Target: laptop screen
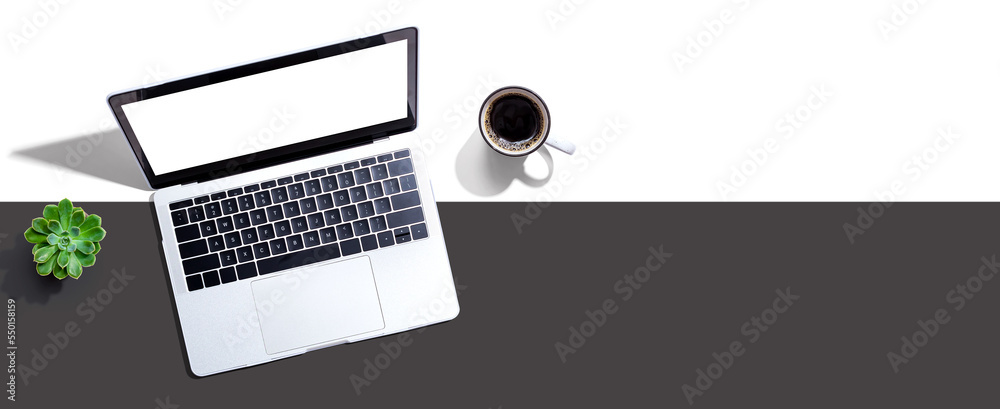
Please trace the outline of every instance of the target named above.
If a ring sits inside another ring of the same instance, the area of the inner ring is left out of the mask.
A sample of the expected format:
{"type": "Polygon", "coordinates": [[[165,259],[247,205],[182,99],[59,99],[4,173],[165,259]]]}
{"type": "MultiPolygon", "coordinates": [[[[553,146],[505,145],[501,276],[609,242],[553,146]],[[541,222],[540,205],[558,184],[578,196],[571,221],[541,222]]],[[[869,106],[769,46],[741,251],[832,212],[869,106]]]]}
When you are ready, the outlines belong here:
{"type": "Polygon", "coordinates": [[[111,96],[109,101],[153,188],[179,181],[210,179],[333,150],[329,149],[371,141],[373,137],[408,131],[415,126],[415,43],[415,29],[409,36],[382,35],[260,61],[111,96]]]}

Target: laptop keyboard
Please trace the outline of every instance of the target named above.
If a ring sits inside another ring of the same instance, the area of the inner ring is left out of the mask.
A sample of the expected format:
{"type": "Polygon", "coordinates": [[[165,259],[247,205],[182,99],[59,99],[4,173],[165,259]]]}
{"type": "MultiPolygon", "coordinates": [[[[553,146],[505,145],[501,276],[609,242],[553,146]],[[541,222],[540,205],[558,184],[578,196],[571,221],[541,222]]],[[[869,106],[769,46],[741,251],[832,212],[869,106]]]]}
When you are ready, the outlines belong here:
{"type": "Polygon", "coordinates": [[[428,237],[409,150],[402,150],[359,160],[171,203],[170,211],[188,290],[193,291],[255,277],[309,264],[409,242],[428,237]]]}

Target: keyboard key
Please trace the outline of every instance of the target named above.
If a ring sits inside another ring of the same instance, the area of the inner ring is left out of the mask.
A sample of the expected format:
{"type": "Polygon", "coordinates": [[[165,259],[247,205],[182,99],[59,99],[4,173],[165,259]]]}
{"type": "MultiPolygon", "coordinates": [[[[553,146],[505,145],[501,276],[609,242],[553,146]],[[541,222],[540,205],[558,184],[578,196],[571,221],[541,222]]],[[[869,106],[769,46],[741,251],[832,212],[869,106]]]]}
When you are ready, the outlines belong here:
{"type": "Polygon", "coordinates": [[[182,263],[185,275],[188,275],[205,271],[219,268],[220,266],[219,258],[217,254],[212,253],[206,255],[185,260],[182,263]]]}
{"type": "Polygon", "coordinates": [[[330,177],[325,177],[321,179],[321,183],[323,192],[328,192],[336,190],[338,187],[336,177],[332,176],[328,176],[330,177]]]}
{"type": "Polygon", "coordinates": [[[384,190],[383,192],[382,184],[377,182],[366,185],[366,190],[368,198],[374,199],[380,197],[384,195],[384,190]]]}
{"type": "Polygon", "coordinates": [[[236,251],[239,262],[244,263],[253,260],[253,251],[251,246],[246,246],[238,249],[236,251]]]}
{"type": "Polygon", "coordinates": [[[410,151],[408,150],[401,150],[403,151],[396,152],[394,153],[394,157],[397,159],[405,157],[407,157],[410,155],[410,151]]]}
{"type": "Polygon", "coordinates": [[[367,220],[357,220],[352,223],[352,227],[355,235],[360,236],[370,234],[371,232],[369,228],[369,224],[367,220]]]}
{"type": "Polygon", "coordinates": [[[385,164],[380,164],[376,166],[373,166],[371,169],[373,176],[373,180],[382,180],[388,178],[388,172],[385,164]]]}
{"type": "Polygon", "coordinates": [[[192,240],[200,237],[200,229],[198,225],[193,224],[191,225],[183,226],[175,229],[175,234],[178,243],[192,240]]]}
{"type": "Polygon", "coordinates": [[[288,251],[284,239],[279,239],[271,240],[269,243],[271,254],[275,255],[282,254],[288,251]]]}
{"type": "Polygon", "coordinates": [[[382,231],[387,229],[387,225],[384,216],[379,216],[368,219],[371,231],[376,232],[382,231]]]}
{"type": "Polygon", "coordinates": [[[349,191],[345,189],[346,190],[341,190],[333,193],[333,197],[334,201],[337,206],[342,206],[346,205],[350,203],[350,195],[349,191]]]}
{"type": "Polygon", "coordinates": [[[237,280],[235,269],[232,267],[225,267],[219,270],[219,274],[221,278],[221,283],[227,283],[232,282],[237,280]]]}
{"type": "Polygon", "coordinates": [[[280,203],[284,202],[288,200],[288,195],[287,188],[283,186],[271,190],[272,199],[272,203],[280,203]]]}
{"type": "Polygon", "coordinates": [[[323,244],[324,244],[336,241],[337,235],[335,227],[329,227],[320,230],[319,235],[323,244]]]}
{"type": "Polygon", "coordinates": [[[387,214],[386,217],[389,228],[395,228],[424,221],[422,210],[419,206],[405,210],[387,214]]]}
{"type": "Polygon", "coordinates": [[[221,283],[227,283],[232,282],[237,280],[235,269],[232,267],[225,267],[219,270],[218,269],[221,280],[221,283]]]}
{"type": "Polygon", "coordinates": [[[206,240],[202,239],[198,239],[200,240],[184,243],[179,245],[179,249],[180,255],[182,259],[190,258],[196,256],[206,254],[208,253],[208,249],[207,245],[206,240]]]}
{"type": "Polygon", "coordinates": [[[311,196],[316,195],[323,192],[321,187],[320,180],[308,180],[303,183],[303,185],[307,196],[311,196]]]}
{"type": "Polygon", "coordinates": [[[342,166],[341,165],[337,165],[332,167],[327,168],[327,171],[330,175],[341,172],[344,170],[342,166]]]}
{"type": "Polygon", "coordinates": [[[383,183],[384,193],[387,195],[391,195],[396,194],[402,192],[397,179],[393,178],[394,179],[389,179],[382,182],[383,183]]]}
{"type": "Polygon", "coordinates": [[[299,217],[295,218],[290,221],[293,233],[299,233],[308,230],[308,224],[305,217],[299,217]]]}
{"type": "Polygon", "coordinates": [[[362,166],[368,166],[372,165],[376,163],[376,159],[373,157],[369,158],[367,158],[360,160],[361,167],[362,166]]]}
{"type": "Polygon", "coordinates": [[[241,195],[244,193],[242,188],[236,188],[227,191],[227,196],[231,198],[241,195]]]}
{"type": "Polygon", "coordinates": [[[298,182],[303,181],[309,179],[309,174],[307,173],[303,173],[294,176],[294,181],[298,182]]]}
{"type": "Polygon", "coordinates": [[[395,177],[413,172],[412,161],[408,158],[403,159],[390,162],[386,164],[388,169],[390,177],[395,177]]]}
{"type": "Polygon", "coordinates": [[[289,221],[286,220],[275,223],[274,226],[277,237],[283,237],[291,234],[292,232],[289,221]]]}
{"type": "Polygon", "coordinates": [[[284,216],[287,218],[298,216],[301,215],[299,205],[297,201],[292,201],[282,204],[284,216]]]}
{"type": "Polygon", "coordinates": [[[238,212],[239,208],[237,204],[237,198],[230,198],[221,202],[221,206],[224,215],[229,215],[238,212]]]}
{"type": "Polygon", "coordinates": [[[394,237],[391,231],[381,232],[377,235],[380,247],[386,247],[391,246],[395,244],[394,237]]]}
{"type": "Polygon", "coordinates": [[[331,194],[327,193],[316,197],[317,206],[317,210],[321,211],[329,209],[334,207],[333,199],[331,194]]]}
{"type": "Polygon", "coordinates": [[[210,195],[210,200],[215,201],[217,201],[225,198],[227,193],[223,192],[218,192],[210,195]]]}
{"type": "Polygon", "coordinates": [[[220,284],[220,279],[217,270],[212,270],[201,274],[204,281],[205,288],[213,287],[220,284]]]}
{"type": "Polygon", "coordinates": [[[171,210],[176,210],[185,208],[194,205],[193,200],[189,199],[169,204],[169,209],[171,210]]]}
{"type": "Polygon", "coordinates": [[[352,221],[358,219],[357,209],[354,205],[350,205],[341,208],[341,215],[344,221],[352,221]]]}
{"type": "Polygon", "coordinates": [[[217,234],[216,226],[215,222],[211,221],[205,221],[200,224],[200,228],[202,237],[206,237],[211,236],[217,234]]]}
{"type": "Polygon", "coordinates": [[[325,226],[324,221],[324,215],[320,213],[315,213],[307,216],[308,228],[312,230],[321,228],[325,226]]]}
{"type": "Polygon", "coordinates": [[[393,234],[395,238],[397,244],[399,244],[411,241],[411,235],[410,231],[408,227],[401,227],[403,228],[394,229],[393,234]]]}
{"type": "Polygon", "coordinates": [[[188,218],[190,222],[195,223],[205,220],[204,212],[203,211],[203,207],[199,205],[187,209],[188,213],[188,218]]]}
{"type": "Polygon", "coordinates": [[[359,216],[361,218],[367,218],[375,215],[373,203],[369,201],[370,202],[361,203],[357,205],[359,216]]]}
{"type": "Polygon", "coordinates": [[[269,225],[264,225],[257,227],[258,238],[262,241],[270,240],[276,237],[275,234],[273,225],[267,224],[269,225]]]}
{"type": "Polygon", "coordinates": [[[359,168],[360,166],[359,162],[355,161],[354,162],[350,162],[343,165],[345,170],[350,170],[359,168]]]}
{"type": "Polygon", "coordinates": [[[174,228],[175,227],[188,223],[187,212],[183,210],[176,210],[178,211],[171,212],[171,216],[174,228]]]}
{"type": "Polygon", "coordinates": [[[310,231],[303,234],[303,241],[306,247],[314,247],[321,244],[317,231],[310,231]]]}
{"type": "Polygon", "coordinates": [[[281,186],[293,183],[293,178],[291,177],[285,177],[277,180],[279,186],[281,186]]]}
{"type": "Polygon", "coordinates": [[[377,161],[380,163],[389,161],[393,160],[393,155],[391,154],[384,154],[386,155],[381,155],[377,157],[377,161]]]}
{"type": "Polygon", "coordinates": [[[252,184],[254,185],[249,185],[244,187],[243,189],[245,194],[249,194],[260,190],[260,186],[257,184],[252,184]]]}
{"type": "Polygon", "coordinates": [[[350,223],[346,223],[336,226],[337,235],[339,240],[344,240],[349,238],[354,237],[353,231],[351,227],[350,223]]]}
{"type": "Polygon", "coordinates": [[[362,201],[367,200],[366,190],[367,189],[363,186],[352,187],[349,191],[353,203],[357,203],[362,201]]]}
{"type": "Polygon", "coordinates": [[[234,224],[235,229],[241,229],[246,228],[251,226],[250,220],[249,213],[241,213],[233,216],[234,224]]]}
{"type": "Polygon", "coordinates": [[[249,263],[247,264],[242,264],[237,266],[236,270],[238,278],[242,280],[250,278],[257,276],[257,269],[254,263],[249,263]]]}
{"type": "Polygon", "coordinates": [[[358,185],[369,183],[372,181],[372,174],[368,168],[363,168],[354,171],[355,181],[358,185]]]}
{"type": "Polygon", "coordinates": [[[233,222],[231,216],[226,216],[216,220],[217,227],[217,231],[221,233],[226,233],[234,230],[233,222]]]}
{"type": "Polygon", "coordinates": [[[338,185],[343,188],[350,187],[355,185],[354,177],[352,172],[344,172],[346,173],[341,173],[337,175],[338,185]]]}
{"type": "Polygon", "coordinates": [[[397,195],[391,196],[392,209],[396,210],[400,210],[420,205],[420,201],[419,196],[417,191],[409,191],[411,192],[402,193],[397,195]]]}
{"type": "Polygon", "coordinates": [[[420,223],[410,227],[412,236],[414,240],[425,238],[428,236],[426,229],[425,223],[420,223]]]}
{"type": "Polygon", "coordinates": [[[294,200],[301,199],[299,198],[305,197],[305,192],[302,183],[295,183],[287,186],[289,199],[294,200]]]}
{"type": "Polygon", "coordinates": [[[403,191],[408,191],[416,189],[417,187],[414,175],[413,174],[409,174],[399,178],[399,182],[401,187],[403,191]]]}
{"type": "Polygon", "coordinates": [[[270,256],[269,244],[265,242],[266,243],[259,243],[252,246],[255,257],[259,259],[264,258],[270,256]]]}
{"type": "Polygon", "coordinates": [[[267,208],[266,210],[269,222],[273,222],[279,220],[281,220],[284,216],[282,210],[282,205],[275,205],[267,208]]]}
{"type": "Polygon", "coordinates": [[[360,238],[361,243],[364,251],[368,251],[373,250],[378,248],[378,241],[375,235],[368,235],[360,238]]]}
{"type": "Polygon", "coordinates": [[[265,209],[258,209],[250,212],[250,219],[253,225],[256,226],[267,222],[268,220],[267,214],[265,209]]]}
{"type": "Polygon", "coordinates": [[[203,288],[203,284],[200,275],[186,276],[186,281],[188,290],[191,291],[199,290],[203,288]]]}
{"type": "Polygon", "coordinates": [[[229,233],[224,235],[224,240],[226,244],[226,247],[230,249],[235,248],[243,244],[242,243],[239,232],[229,233]]]}
{"type": "Polygon", "coordinates": [[[213,219],[222,216],[222,212],[221,207],[219,202],[212,202],[205,205],[205,214],[207,219],[213,219]]]}
{"type": "Polygon", "coordinates": [[[262,189],[270,189],[276,187],[277,185],[276,181],[272,180],[270,181],[262,182],[260,185],[262,189]]]}
{"type": "Polygon", "coordinates": [[[299,206],[302,214],[307,214],[312,213],[318,210],[316,204],[315,198],[311,197],[307,197],[299,201],[299,206]]]}
{"type": "Polygon", "coordinates": [[[256,229],[252,228],[248,228],[240,231],[240,236],[242,240],[243,244],[250,244],[259,241],[256,229]]]}
{"type": "Polygon", "coordinates": [[[253,193],[254,200],[255,198],[256,207],[265,207],[271,205],[271,196],[269,191],[264,191],[260,192],[253,193]]]}
{"type": "Polygon", "coordinates": [[[257,266],[261,274],[268,274],[293,268],[299,267],[313,263],[325,261],[337,258],[341,256],[338,243],[331,243],[319,247],[303,251],[289,253],[279,256],[257,261],[257,266]]]}
{"type": "Polygon", "coordinates": [[[222,235],[217,235],[211,237],[207,239],[209,250],[212,252],[218,252],[224,250],[226,248],[224,239],[222,235]]]}
{"type": "Polygon", "coordinates": [[[374,201],[375,211],[376,209],[376,214],[384,214],[392,211],[389,198],[382,198],[374,201]]]}
{"type": "Polygon", "coordinates": [[[304,246],[302,239],[300,235],[294,235],[285,238],[287,247],[290,252],[295,252],[293,251],[301,250],[304,246]]]}
{"type": "Polygon", "coordinates": [[[340,248],[343,255],[346,256],[358,253],[360,253],[362,250],[359,239],[353,238],[348,240],[340,242],[340,248]]]}
{"type": "Polygon", "coordinates": [[[310,172],[310,176],[314,178],[317,178],[326,175],[326,170],[322,169],[318,169],[320,170],[317,170],[310,172]]]}
{"type": "Polygon", "coordinates": [[[255,203],[253,199],[252,195],[245,195],[237,198],[238,205],[240,211],[247,211],[255,208],[255,203]]]}
{"type": "Polygon", "coordinates": [[[235,251],[231,250],[227,250],[220,253],[220,257],[222,266],[229,266],[234,265],[238,262],[235,251]]]}
{"type": "Polygon", "coordinates": [[[342,221],[339,210],[334,209],[324,212],[324,217],[326,221],[326,226],[332,226],[341,223],[342,221]]]}
{"type": "Polygon", "coordinates": [[[194,199],[194,204],[203,204],[209,202],[210,200],[209,196],[205,195],[207,196],[204,196],[198,197],[194,199]]]}

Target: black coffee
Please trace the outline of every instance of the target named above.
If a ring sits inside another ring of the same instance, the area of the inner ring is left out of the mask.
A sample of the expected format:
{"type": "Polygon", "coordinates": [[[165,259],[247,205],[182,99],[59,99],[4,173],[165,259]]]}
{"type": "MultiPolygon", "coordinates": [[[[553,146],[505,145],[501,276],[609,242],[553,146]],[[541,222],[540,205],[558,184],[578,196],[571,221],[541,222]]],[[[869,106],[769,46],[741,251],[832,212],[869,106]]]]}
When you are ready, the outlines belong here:
{"type": "Polygon", "coordinates": [[[516,94],[502,96],[494,101],[489,120],[492,128],[497,136],[509,142],[515,143],[529,140],[539,132],[541,114],[535,104],[527,98],[516,94]]]}

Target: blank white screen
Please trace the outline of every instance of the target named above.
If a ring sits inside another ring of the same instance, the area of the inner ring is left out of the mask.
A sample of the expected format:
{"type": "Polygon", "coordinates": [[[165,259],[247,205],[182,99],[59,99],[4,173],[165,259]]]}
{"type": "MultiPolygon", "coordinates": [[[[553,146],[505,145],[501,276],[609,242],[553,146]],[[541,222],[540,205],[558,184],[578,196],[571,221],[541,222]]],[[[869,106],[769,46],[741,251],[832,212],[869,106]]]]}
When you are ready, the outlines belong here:
{"type": "Polygon", "coordinates": [[[407,118],[407,41],[397,41],[387,44],[224,82],[123,105],[123,110],[154,173],[158,175],[377,124],[407,118]]]}

